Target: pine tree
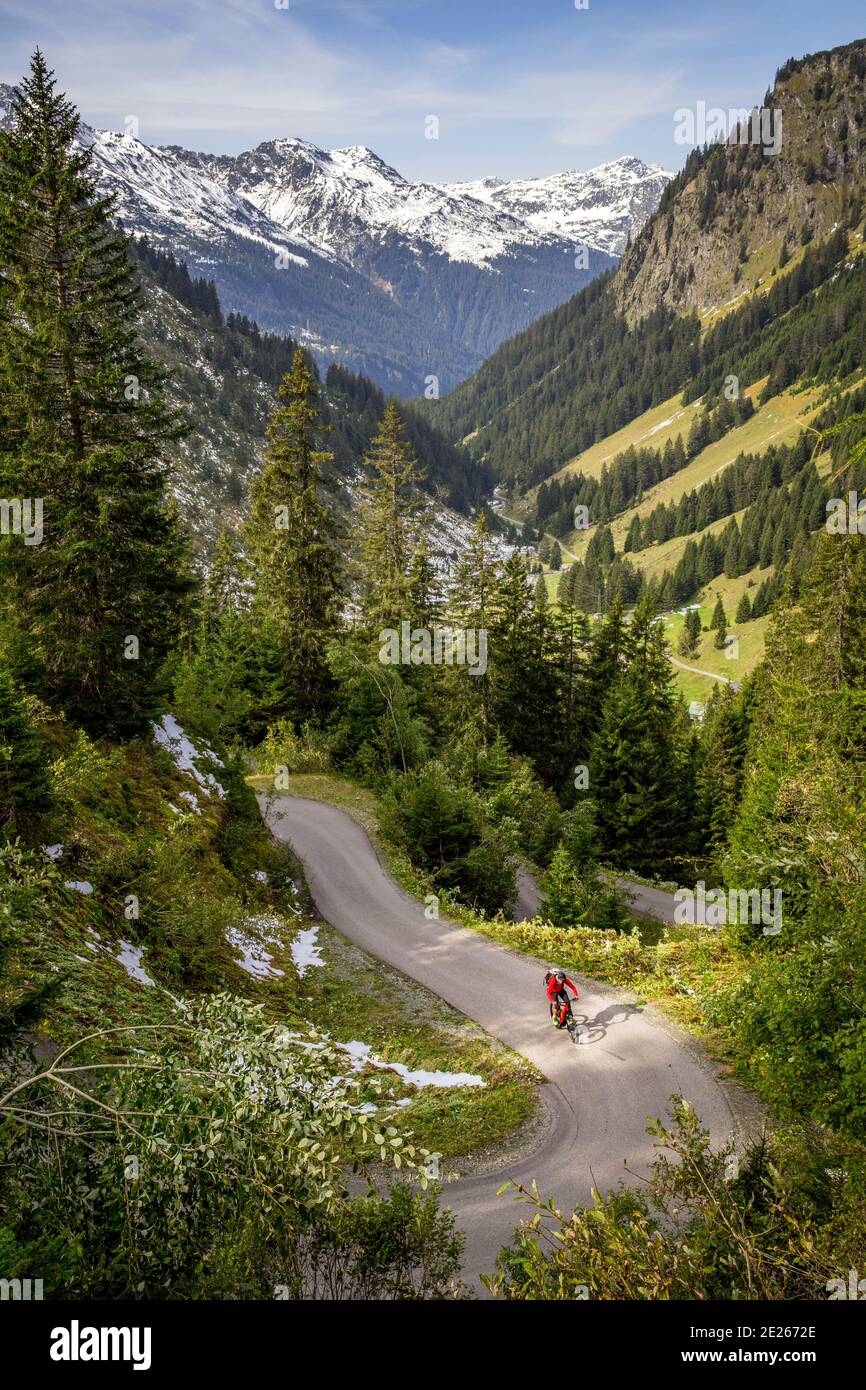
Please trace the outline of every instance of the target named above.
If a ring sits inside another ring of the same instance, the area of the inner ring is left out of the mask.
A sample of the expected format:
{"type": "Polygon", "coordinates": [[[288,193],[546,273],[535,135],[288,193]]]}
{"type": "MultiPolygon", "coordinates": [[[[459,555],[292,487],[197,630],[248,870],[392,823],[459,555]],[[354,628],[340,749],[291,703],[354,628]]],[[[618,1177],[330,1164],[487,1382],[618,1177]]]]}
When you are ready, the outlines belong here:
{"type": "Polygon", "coordinates": [[[543,897],[539,915],[546,919],[557,929],[571,929],[583,924],[585,912],[584,896],[581,892],[581,876],[565,847],[561,843],[555,849],[550,865],[541,881],[543,897]]]}
{"type": "MultiPolygon", "coordinates": [[[[605,697],[621,673],[625,663],[626,633],[624,606],[621,599],[617,596],[608,613],[595,628],[591,640],[582,702],[584,731],[588,738],[598,725],[605,697]]],[[[582,750],[584,756],[588,755],[588,743],[582,750]]]]}
{"type": "Polygon", "coordinates": [[[51,802],[50,787],[47,772],[48,749],[27,717],[21,697],[6,666],[0,661],[0,842],[5,837],[20,834],[34,818],[47,809],[51,802]]]}
{"type": "Polygon", "coordinates": [[[680,653],[687,656],[694,655],[697,651],[701,630],[700,610],[696,608],[689,608],[686,614],[680,638],[679,647],[680,653]]]}
{"type": "Polygon", "coordinates": [[[741,624],[749,621],[751,617],[751,601],[748,591],[745,589],[739,601],[735,615],[735,624],[741,624]]]}
{"type": "Polygon", "coordinates": [[[73,106],[55,91],[55,81],[38,50],[11,106],[12,129],[0,134],[0,493],[45,508],[42,542],[5,544],[0,553],[0,574],[8,650],[18,674],[76,721],[100,731],[135,732],[156,709],[161,692],[160,674],[190,590],[186,547],[166,495],[166,450],[181,428],[162,400],[163,374],[144,357],[137,338],[139,298],[124,238],[113,227],[114,202],[96,195],[90,147],[75,145],[79,122],[73,106]]]}
{"type": "Polygon", "coordinates": [[[604,850],[620,864],[641,871],[656,872],[682,852],[681,836],[684,810],[682,803],[683,759],[676,742],[673,679],[662,626],[656,622],[652,602],[644,598],[636,609],[628,636],[628,666],[611,685],[604,700],[600,722],[593,738],[589,767],[589,788],[597,807],[598,832],[604,850]]]}
{"type": "Polygon", "coordinates": [[[717,598],[710,622],[710,630],[718,631],[721,628],[726,628],[727,623],[727,619],[722,599],[720,595],[717,598]]]}
{"type": "MultiPolygon", "coordinates": [[[[446,601],[446,613],[449,622],[459,628],[472,630],[487,642],[490,630],[498,610],[499,588],[502,566],[490,536],[485,514],[481,512],[476,520],[473,531],[456,564],[446,601]]],[[[457,729],[465,730],[472,724],[483,747],[494,737],[491,703],[491,674],[488,654],[487,670],[467,680],[465,670],[456,667],[444,672],[450,694],[448,710],[452,722],[457,729]]]]}
{"type": "Polygon", "coordinates": [[[226,529],[220,533],[202,595],[197,623],[184,647],[175,672],[175,706],[184,726],[214,742],[263,733],[273,706],[279,703],[279,690],[271,672],[277,662],[250,610],[247,588],[248,570],[240,551],[239,539],[226,529]]]}
{"type": "Polygon", "coordinates": [[[324,431],[319,404],[320,386],[302,349],[298,349],[278,391],[279,403],[271,414],[268,430],[269,443],[263,468],[251,487],[251,516],[246,531],[254,578],[254,610],[273,633],[282,668],[289,713],[300,722],[320,715],[332,684],[325,658],[326,643],[339,630],[342,581],[339,526],[325,496],[330,486],[323,469],[333,456],[317,447],[319,433],[324,431]]]}
{"type": "Polygon", "coordinates": [[[551,775],[552,732],[557,719],[557,693],[555,667],[547,658],[547,649],[551,642],[548,612],[536,607],[527,579],[525,561],[514,551],[504,564],[497,594],[496,611],[491,631],[492,707],[495,725],[506,739],[512,751],[530,757],[544,777],[551,775]],[[532,691],[531,700],[526,699],[527,690],[532,691]]]}
{"type": "Polygon", "coordinates": [[[411,619],[411,573],[415,558],[417,518],[420,507],[417,491],[421,473],[414,453],[404,437],[404,427],[396,402],[388,401],[380,427],[364,460],[369,479],[362,489],[359,519],[364,619],[374,635],[384,628],[399,629],[402,621],[411,619]]]}

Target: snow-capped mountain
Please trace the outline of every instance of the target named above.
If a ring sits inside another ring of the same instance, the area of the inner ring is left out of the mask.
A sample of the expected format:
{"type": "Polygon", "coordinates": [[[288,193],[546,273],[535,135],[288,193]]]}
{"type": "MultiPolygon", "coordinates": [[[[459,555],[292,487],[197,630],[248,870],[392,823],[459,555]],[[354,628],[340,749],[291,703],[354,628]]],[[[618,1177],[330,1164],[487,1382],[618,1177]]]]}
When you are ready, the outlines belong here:
{"type": "Polygon", "coordinates": [[[315,244],[323,252],[351,259],[366,238],[382,238],[394,233],[419,247],[426,246],[454,261],[487,268],[514,248],[557,248],[564,238],[552,219],[547,227],[536,226],[495,201],[475,194],[471,185],[454,186],[408,181],[367,147],[357,146],[327,151],[301,139],[287,138],[265,143],[239,157],[193,156],[177,148],[171,152],[225,187],[244,196],[277,224],[315,244]]]}
{"type": "Polygon", "coordinates": [[[545,177],[516,180],[491,178],[447,185],[452,192],[480,200],[521,220],[537,231],[568,237],[579,243],[619,256],[657,207],[665,186],[672,176],[660,166],[646,164],[632,156],[624,156],[585,172],[568,171],[545,177]]]}
{"type": "MultiPolygon", "coordinates": [[[[133,136],[81,126],[81,140],[92,146],[99,190],[116,195],[118,216],[127,230],[184,259],[192,272],[214,280],[224,307],[254,317],[262,327],[288,333],[306,343],[325,363],[334,357],[400,394],[419,393],[434,376],[443,392],[470,373],[505,339],[568,298],[612,263],[629,229],[634,231],[655,208],[667,175],[627,158],[586,174],[562,174],[549,179],[446,185],[408,181],[365,146],[327,151],[295,137],[269,141],[239,156],[198,154],[176,147],[151,147],[133,136]],[[586,258],[576,256],[577,245],[589,248],[586,258]]],[[[0,123],[4,120],[13,89],[0,85],[0,123]]]]}

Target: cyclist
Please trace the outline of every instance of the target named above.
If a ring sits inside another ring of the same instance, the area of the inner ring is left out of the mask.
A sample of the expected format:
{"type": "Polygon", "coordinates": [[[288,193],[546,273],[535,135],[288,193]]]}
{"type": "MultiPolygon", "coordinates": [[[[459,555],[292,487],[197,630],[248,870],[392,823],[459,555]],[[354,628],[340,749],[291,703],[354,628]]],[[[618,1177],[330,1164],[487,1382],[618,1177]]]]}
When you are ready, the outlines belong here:
{"type": "Polygon", "coordinates": [[[565,989],[570,988],[573,992],[575,999],[580,998],[577,988],[561,969],[550,972],[546,978],[546,993],[550,1006],[551,1020],[558,1029],[564,1027],[570,1007],[569,999],[565,989]]]}

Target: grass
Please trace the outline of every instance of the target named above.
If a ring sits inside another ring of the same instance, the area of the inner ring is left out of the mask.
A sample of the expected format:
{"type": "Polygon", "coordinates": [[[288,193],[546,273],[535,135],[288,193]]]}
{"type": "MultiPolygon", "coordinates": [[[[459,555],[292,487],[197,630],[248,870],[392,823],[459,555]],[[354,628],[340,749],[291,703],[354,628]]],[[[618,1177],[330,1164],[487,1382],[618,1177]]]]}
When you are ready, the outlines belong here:
{"type": "MultiPolygon", "coordinates": [[[[746,574],[732,579],[721,575],[702,591],[700,602],[701,628],[708,628],[717,599],[721,597],[727,618],[727,631],[737,641],[723,651],[715,647],[715,632],[701,631],[697,653],[683,657],[678,650],[679,639],[685,619],[685,609],[663,615],[666,635],[671,645],[672,655],[685,664],[705,670],[739,683],[752,671],[762,658],[769,615],[740,624],[734,622],[736,609],[743,592],[756,592],[756,586],[772,573],[772,566],[764,571],[757,567],[746,574]]],[[[678,687],[687,699],[706,700],[716,682],[675,667],[678,687]]]]}
{"type": "MultiPolygon", "coordinates": [[[[683,495],[699,487],[734,461],[740,453],[760,454],[772,444],[792,443],[821,407],[825,393],[824,388],[810,388],[773,397],[757,409],[750,419],[704,449],[681,470],[649,489],[638,504],[623,511],[610,525],[617,549],[622,550],[626,535],[635,513],[645,518],[659,503],[677,503],[683,495]]],[[[573,532],[563,541],[566,547],[582,559],[592,534],[592,527],[585,531],[573,532]]],[[[629,557],[641,568],[650,568],[659,557],[647,550],[629,557]]],[[[756,397],[764,387],[765,379],[749,387],[745,394],[756,397]]],[[[585,472],[582,456],[574,466],[566,465],[569,472],[585,472]]]]}

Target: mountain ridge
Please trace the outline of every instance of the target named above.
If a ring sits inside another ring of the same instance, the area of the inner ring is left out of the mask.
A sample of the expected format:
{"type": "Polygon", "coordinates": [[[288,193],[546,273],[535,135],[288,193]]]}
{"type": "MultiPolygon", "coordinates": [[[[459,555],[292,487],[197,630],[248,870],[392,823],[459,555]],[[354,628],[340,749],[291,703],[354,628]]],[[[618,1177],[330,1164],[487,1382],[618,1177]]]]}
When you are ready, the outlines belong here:
{"type": "MultiPolygon", "coordinates": [[[[118,216],[127,230],[182,258],[194,274],[213,278],[225,307],[255,319],[263,329],[285,333],[305,344],[325,366],[333,357],[373,378],[382,388],[405,396],[422,392],[434,378],[443,392],[468,375],[505,339],[563,301],[616,261],[611,251],[588,244],[585,257],[575,257],[574,230],[539,229],[509,211],[441,184],[408,181],[366,146],[350,146],[331,152],[295,137],[281,137],[236,156],[199,154],[174,146],[150,146],[133,134],[103,131],[81,124],[81,140],[93,149],[95,178],[102,193],[116,195],[118,216]]],[[[596,240],[612,245],[618,234],[596,210],[596,240]]],[[[0,124],[5,120],[14,88],[0,84],[0,124]]],[[[654,174],[649,202],[661,192],[654,174]]]]}

